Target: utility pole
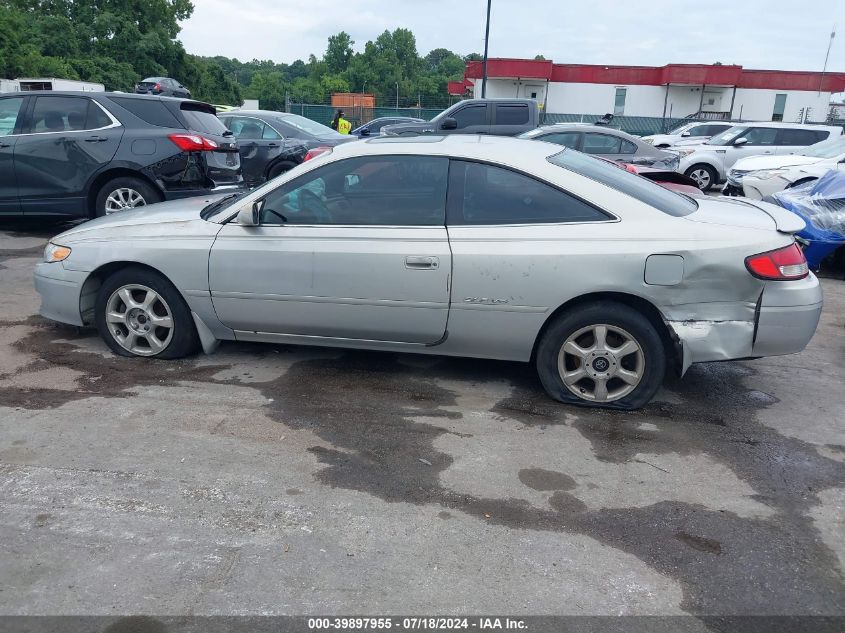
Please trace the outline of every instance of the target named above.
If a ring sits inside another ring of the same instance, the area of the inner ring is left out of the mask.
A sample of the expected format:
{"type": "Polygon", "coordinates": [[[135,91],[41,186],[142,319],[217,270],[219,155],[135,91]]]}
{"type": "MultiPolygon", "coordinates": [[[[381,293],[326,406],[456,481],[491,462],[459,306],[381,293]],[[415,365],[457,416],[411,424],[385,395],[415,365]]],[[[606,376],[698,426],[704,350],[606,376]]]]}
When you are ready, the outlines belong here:
{"type": "Polygon", "coordinates": [[[483,69],[482,88],[481,97],[486,99],[486,85],[487,79],[488,57],[489,30],[490,28],[490,18],[491,4],[492,0],[487,0],[487,13],[486,18],[485,41],[483,63],[483,69]]]}
{"type": "Polygon", "coordinates": [[[822,72],[820,77],[819,88],[817,96],[819,96],[822,88],[824,76],[828,62],[829,56],[833,41],[835,37],[835,32],[836,26],[834,23],[830,37],[822,72]]]}
{"type": "Polygon", "coordinates": [[[396,82],[396,108],[397,112],[399,108],[399,84],[400,83],[396,82]]]}

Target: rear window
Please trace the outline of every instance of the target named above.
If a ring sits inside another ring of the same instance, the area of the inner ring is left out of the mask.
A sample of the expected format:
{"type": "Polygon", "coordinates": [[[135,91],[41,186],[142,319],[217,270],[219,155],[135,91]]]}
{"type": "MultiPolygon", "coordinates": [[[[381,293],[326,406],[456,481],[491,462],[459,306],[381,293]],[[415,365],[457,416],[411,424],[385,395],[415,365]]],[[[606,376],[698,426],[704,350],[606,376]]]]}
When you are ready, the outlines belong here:
{"type": "Polygon", "coordinates": [[[160,127],[173,128],[184,128],[175,117],[159,99],[121,97],[110,97],[113,102],[149,124],[160,127]]]}
{"type": "Polygon", "coordinates": [[[694,199],[671,191],[647,179],[629,172],[625,169],[608,162],[576,151],[565,150],[548,158],[551,163],[606,185],[672,216],[681,217],[695,212],[699,207],[694,199]]]}
{"type": "Polygon", "coordinates": [[[227,130],[226,126],[220,120],[213,109],[204,107],[198,104],[183,103],[179,106],[188,128],[193,131],[217,135],[223,135],[227,130]]]}

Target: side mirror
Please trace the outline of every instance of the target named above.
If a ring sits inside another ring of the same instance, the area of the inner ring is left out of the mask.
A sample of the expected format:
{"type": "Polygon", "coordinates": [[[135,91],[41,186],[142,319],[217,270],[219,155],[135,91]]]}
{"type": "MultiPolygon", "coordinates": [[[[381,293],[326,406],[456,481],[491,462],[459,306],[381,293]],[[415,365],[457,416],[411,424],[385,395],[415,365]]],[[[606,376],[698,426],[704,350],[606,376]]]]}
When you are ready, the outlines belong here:
{"type": "Polygon", "coordinates": [[[682,137],[689,137],[691,135],[689,131],[686,131],[681,134],[682,137]]]}
{"type": "Polygon", "coordinates": [[[748,139],[745,137],[740,137],[735,140],[733,144],[735,146],[740,146],[744,145],[748,143],[748,139]]]}
{"type": "Polygon", "coordinates": [[[457,129],[457,120],[451,117],[446,117],[441,124],[441,129],[446,130],[452,130],[457,129]]]}
{"type": "Polygon", "coordinates": [[[263,205],[263,201],[257,201],[249,205],[247,205],[241,208],[238,213],[238,223],[243,226],[258,226],[260,223],[260,212],[263,205]]]}
{"type": "Polygon", "coordinates": [[[359,132],[360,136],[369,136],[371,135],[371,131],[369,129],[365,128],[359,132]]]}

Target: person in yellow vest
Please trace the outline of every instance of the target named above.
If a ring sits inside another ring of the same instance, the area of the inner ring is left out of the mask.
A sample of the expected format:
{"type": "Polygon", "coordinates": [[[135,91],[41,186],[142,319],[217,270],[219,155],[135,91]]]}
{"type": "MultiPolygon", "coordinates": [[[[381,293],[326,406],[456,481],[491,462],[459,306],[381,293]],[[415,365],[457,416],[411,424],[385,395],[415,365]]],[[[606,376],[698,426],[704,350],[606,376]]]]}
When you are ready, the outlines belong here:
{"type": "Polygon", "coordinates": [[[349,134],[352,128],[352,124],[344,118],[344,114],[343,110],[339,109],[331,123],[331,128],[335,130],[344,135],[349,134]]]}

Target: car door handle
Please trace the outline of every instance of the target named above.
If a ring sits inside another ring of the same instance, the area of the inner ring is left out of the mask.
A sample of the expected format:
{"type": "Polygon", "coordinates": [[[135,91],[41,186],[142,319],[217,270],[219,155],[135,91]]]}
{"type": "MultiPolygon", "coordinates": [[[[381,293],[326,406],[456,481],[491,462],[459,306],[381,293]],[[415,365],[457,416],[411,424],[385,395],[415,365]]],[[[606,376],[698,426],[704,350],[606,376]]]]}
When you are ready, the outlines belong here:
{"type": "Polygon", "coordinates": [[[279,147],[279,144],[275,143],[270,143],[269,142],[268,147],[272,148],[279,147]]]}
{"type": "Polygon", "coordinates": [[[96,136],[91,136],[93,137],[86,138],[85,141],[88,142],[104,142],[108,139],[106,137],[96,136]]]}
{"type": "Polygon", "coordinates": [[[409,269],[435,269],[439,268],[439,258],[434,256],[407,256],[405,259],[405,267],[409,269]]]}
{"type": "Polygon", "coordinates": [[[10,143],[6,143],[0,142],[0,148],[6,148],[11,147],[11,145],[10,143]]]}

